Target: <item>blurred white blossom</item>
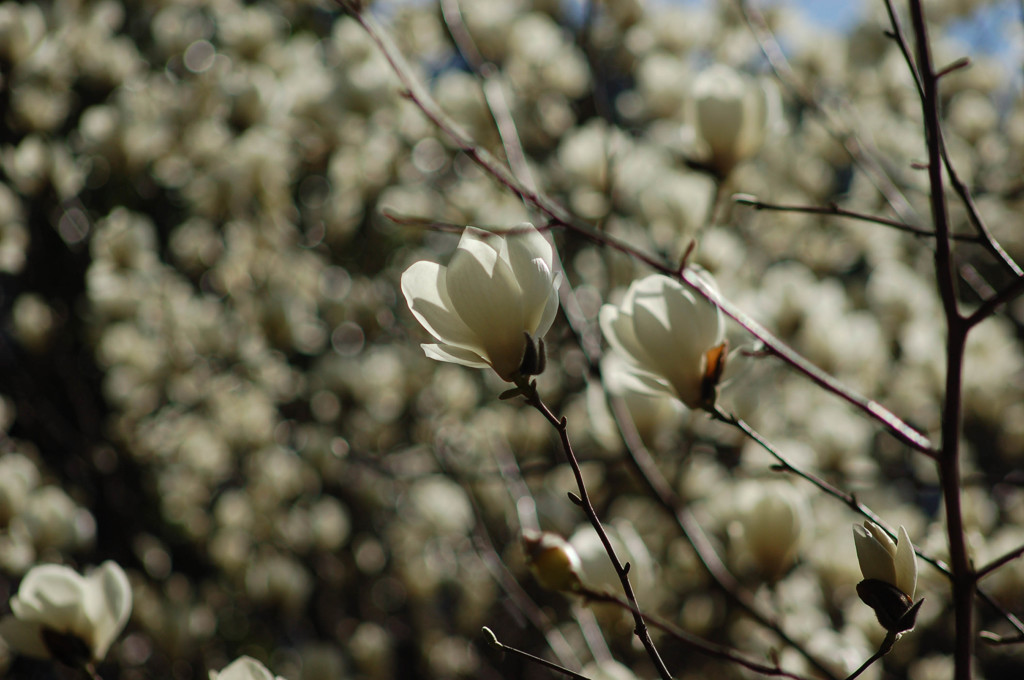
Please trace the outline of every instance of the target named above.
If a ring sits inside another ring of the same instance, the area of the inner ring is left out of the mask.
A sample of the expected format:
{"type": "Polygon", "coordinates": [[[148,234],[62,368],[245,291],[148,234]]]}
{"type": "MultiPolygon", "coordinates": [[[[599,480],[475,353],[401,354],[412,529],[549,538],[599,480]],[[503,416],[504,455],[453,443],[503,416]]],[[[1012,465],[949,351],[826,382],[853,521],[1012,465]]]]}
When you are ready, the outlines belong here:
{"type": "MultiPolygon", "coordinates": [[[[632,283],[620,305],[605,304],[600,311],[600,323],[604,336],[611,346],[632,364],[635,379],[633,389],[654,394],[666,393],[677,398],[690,408],[697,409],[713,401],[718,378],[725,361],[723,319],[717,307],[677,281],[662,275],[651,275],[632,283]]],[[[714,285],[709,276],[704,275],[709,285],[714,285]]]]}
{"type": "Polygon", "coordinates": [[[704,146],[708,161],[723,176],[728,175],[734,166],[757,153],[781,117],[781,104],[775,84],[746,76],[723,64],[716,64],[703,71],[694,79],[687,109],[687,117],[704,146]]]}
{"type": "Polygon", "coordinates": [[[768,580],[774,581],[781,577],[791,567],[799,549],[803,523],[809,511],[801,495],[789,484],[778,483],[774,484],[758,484],[756,488],[750,489],[752,495],[742,515],[742,521],[746,543],[758,567],[768,580]]]}
{"type": "Polygon", "coordinates": [[[0,636],[17,652],[39,658],[55,658],[70,665],[78,665],[103,659],[127,622],[132,606],[132,591],[126,575],[117,563],[108,560],[84,576],[65,566],[50,564],[35,567],[26,574],[10,604],[12,613],[0,621],[0,636]]]}
{"type": "Polygon", "coordinates": [[[241,656],[220,671],[209,671],[209,680],[284,680],[279,676],[275,676],[260,662],[248,656],[241,656]]]}

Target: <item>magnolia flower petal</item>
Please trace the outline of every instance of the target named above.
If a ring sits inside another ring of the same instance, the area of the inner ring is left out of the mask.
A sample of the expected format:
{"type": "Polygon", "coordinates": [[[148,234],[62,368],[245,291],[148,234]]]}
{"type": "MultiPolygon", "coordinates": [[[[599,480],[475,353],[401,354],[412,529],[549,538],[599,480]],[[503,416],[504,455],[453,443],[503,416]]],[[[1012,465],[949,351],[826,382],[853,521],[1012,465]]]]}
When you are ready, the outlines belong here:
{"type": "Polygon", "coordinates": [[[0,636],[10,649],[16,653],[43,659],[51,656],[42,639],[42,624],[36,622],[23,620],[13,615],[9,615],[0,620],[0,636]]]}
{"type": "Polygon", "coordinates": [[[894,557],[895,579],[895,586],[913,600],[916,592],[917,570],[916,555],[908,534],[904,527],[900,526],[898,532],[898,540],[894,557]]]}
{"type": "Polygon", "coordinates": [[[526,314],[524,321],[524,329],[534,335],[542,335],[548,328],[540,328],[551,306],[557,307],[557,298],[554,305],[550,303],[557,294],[553,285],[553,250],[546,238],[528,223],[517,226],[517,231],[505,238],[502,254],[506,256],[513,274],[521,289],[523,309],[526,314]]]}
{"type": "MultiPolygon", "coordinates": [[[[681,331],[681,342],[689,342],[703,350],[719,345],[724,339],[724,319],[717,307],[694,291],[673,280],[668,280],[675,294],[667,295],[669,302],[670,323],[672,328],[681,331]]],[[[717,287],[713,279],[706,272],[698,275],[710,289],[717,291],[717,287]]]]}
{"type": "Polygon", "coordinates": [[[611,346],[630,362],[645,368],[651,363],[650,358],[635,333],[631,308],[625,308],[625,302],[622,308],[609,304],[603,305],[599,313],[599,323],[605,338],[611,346]]]}
{"type": "Polygon", "coordinates": [[[88,625],[83,605],[85,600],[85,581],[79,574],[64,566],[52,564],[46,564],[33,568],[26,574],[19,587],[18,593],[10,600],[11,612],[21,620],[42,623],[59,632],[76,632],[88,625]]]}
{"type": "Polygon", "coordinates": [[[554,267],[554,253],[552,245],[542,233],[529,223],[520,223],[504,239],[507,245],[508,253],[508,260],[513,270],[518,274],[521,265],[530,263],[533,259],[540,259],[550,272],[554,267]]]}
{"type": "Polygon", "coordinates": [[[475,368],[487,368],[490,364],[483,359],[480,355],[470,350],[450,345],[439,344],[422,344],[421,346],[425,354],[428,358],[457,364],[475,368]]]}
{"type": "Polygon", "coordinates": [[[856,550],[862,573],[865,579],[877,579],[896,586],[896,574],[892,556],[888,551],[873,535],[869,529],[856,523],[853,528],[854,532],[856,550]]]}
{"type": "Polygon", "coordinates": [[[453,309],[448,295],[446,281],[446,268],[432,262],[420,261],[410,266],[401,276],[401,288],[410,309],[422,326],[433,336],[444,343],[470,349],[474,348],[481,349],[475,335],[453,309]]]}
{"type": "Polygon", "coordinates": [[[86,577],[87,598],[86,610],[89,616],[93,633],[92,645],[94,658],[101,659],[105,656],[111,645],[126,625],[132,609],[132,590],[126,574],[118,564],[108,560],[86,577]]]}
{"type": "Polygon", "coordinates": [[[871,535],[889,554],[894,559],[897,549],[897,545],[889,535],[879,526],[866,520],[864,523],[865,528],[871,535]]]}
{"type": "Polygon", "coordinates": [[[479,344],[488,360],[501,377],[507,378],[518,369],[525,343],[522,292],[508,263],[500,258],[492,245],[487,242],[498,238],[494,236],[484,239],[467,231],[448,267],[446,275],[447,289],[452,308],[478,339],[479,344]]]}
{"type": "Polygon", "coordinates": [[[637,337],[642,338],[648,355],[652,358],[651,369],[666,379],[675,389],[677,397],[689,407],[694,408],[699,405],[701,394],[703,348],[690,342],[692,333],[666,326],[669,313],[664,294],[654,297],[638,297],[634,312],[634,325],[637,337]]]}
{"type": "Polygon", "coordinates": [[[542,311],[536,324],[534,332],[535,337],[541,337],[547,333],[556,317],[559,306],[559,298],[558,291],[561,281],[561,272],[554,275],[550,284],[550,289],[542,311]]]}

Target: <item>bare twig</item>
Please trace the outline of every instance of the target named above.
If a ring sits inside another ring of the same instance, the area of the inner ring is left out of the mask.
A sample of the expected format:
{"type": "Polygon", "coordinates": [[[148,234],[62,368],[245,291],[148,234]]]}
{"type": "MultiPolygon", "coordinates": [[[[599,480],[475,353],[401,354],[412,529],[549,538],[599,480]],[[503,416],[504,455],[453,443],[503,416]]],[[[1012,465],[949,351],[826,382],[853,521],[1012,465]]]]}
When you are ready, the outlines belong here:
{"type": "Polygon", "coordinates": [[[896,640],[896,635],[890,632],[886,636],[883,641],[878,650],[857,669],[844,680],[854,680],[858,677],[869,667],[888,653],[892,648],[896,640]]]}
{"type": "Polygon", "coordinates": [[[805,107],[821,116],[829,133],[840,142],[856,165],[862,169],[898,216],[907,223],[917,222],[915,210],[886,170],[876,159],[866,143],[833,111],[822,103],[797,77],[762,14],[747,0],[736,0],[743,15],[762,51],[779,80],[805,107]]]}
{"type": "MultiPolygon", "coordinates": [[[[642,614],[644,620],[652,626],[668,634],[681,643],[707,656],[733,662],[750,670],[765,676],[789,678],[793,680],[809,680],[808,678],[784,670],[777,666],[768,666],[748,658],[727,647],[710,642],[692,634],[665,620],[649,614],[642,614]]],[[[615,595],[584,587],[578,592],[586,598],[592,601],[617,605],[635,614],[639,614],[630,603],[615,595]]]]}
{"type": "Polygon", "coordinates": [[[992,315],[1001,306],[1015,299],[1024,293],[1024,276],[1020,276],[1004,289],[986,301],[966,319],[966,323],[972,327],[992,315]]]}
{"type": "MultiPolygon", "coordinates": [[[[764,202],[749,194],[735,194],[732,199],[738,204],[749,206],[757,210],[761,210],[813,214],[842,217],[882,225],[917,236],[931,238],[935,238],[935,232],[897,220],[846,209],[832,203],[827,206],[815,206],[795,204],[779,204],[764,202]]],[[[978,236],[966,234],[957,234],[950,237],[955,240],[980,243],[982,239],[978,236]]]]}
{"type": "Polygon", "coordinates": [[[585,676],[577,673],[557,664],[519,649],[501,643],[491,629],[486,626],[482,628],[482,632],[490,646],[498,650],[512,654],[571,678],[578,680],[590,680],[585,676]]]}
{"type": "MultiPolygon", "coordinates": [[[[1016,276],[1024,275],[1024,272],[994,237],[984,221],[969,189],[960,177],[950,157],[940,127],[936,132],[941,157],[952,185],[966,208],[969,219],[981,237],[980,242],[994,256],[1001,262],[1008,271],[1016,276]]],[[[888,35],[895,40],[914,79],[920,98],[925,99],[925,88],[918,62],[913,56],[911,47],[898,14],[891,0],[884,0],[892,31],[888,35]]],[[[935,81],[947,72],[949,67],[943,71],[933,75],[935,81]]],[[[959,60],[950,67],[960,64],[959,60]]]]}
{"type": "Polygon", "coordinates": [[[1024,544],[998,558],[993,560],[984,566],[976,570],[975,576],[978,580],[982,579],[1005,565],[1021,557],[1024,553],[1024,544]]]}
{"type": "MultiPolygon", "coordinates": [[[[810,483],[828,495],[838,499],[855,512],[877,525],[893,539],[897,539],[897,533],[885,523],[880,516],[858,500],[855,496],[836,487],[818,476],[795,467],[766,439],[743,420],[716,407],[708,413],[718,421],[736,428],[774,458],[777,462],[775,469],[798,477],[810,483]]],[[[920,558],[934,567],[948,577],[950,573],[948,565],[941,561],[924,553],[919,546],[914,546],[915,552],[920,558]]]]}

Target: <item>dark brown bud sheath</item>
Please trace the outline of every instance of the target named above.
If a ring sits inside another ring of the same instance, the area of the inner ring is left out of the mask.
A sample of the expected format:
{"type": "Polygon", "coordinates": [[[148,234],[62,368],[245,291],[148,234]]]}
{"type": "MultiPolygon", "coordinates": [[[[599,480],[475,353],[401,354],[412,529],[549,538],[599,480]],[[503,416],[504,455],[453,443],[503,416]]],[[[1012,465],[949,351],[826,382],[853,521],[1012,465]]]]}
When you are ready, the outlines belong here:
{"type": "Polygon", "coordinates": [[[897,634],[912,630],[915,624],[918,611],[923,602],[923,598],[915,603],[904,593],[894,586],[884,581],[877,579],[866,579],[857,584],[857,592],[862,601],[873,609],[880,624],[890,633],[897,634]]]}
{"type": "Polygon", "coordinates": [[[520,363],[519,370],[520,374],[525,376],[538,375],[542,373],[546,366],[546,353],[543,339],[534,339],[529,333],[524,331],[524,335],[526,340],[523,355],[520,363]]]}

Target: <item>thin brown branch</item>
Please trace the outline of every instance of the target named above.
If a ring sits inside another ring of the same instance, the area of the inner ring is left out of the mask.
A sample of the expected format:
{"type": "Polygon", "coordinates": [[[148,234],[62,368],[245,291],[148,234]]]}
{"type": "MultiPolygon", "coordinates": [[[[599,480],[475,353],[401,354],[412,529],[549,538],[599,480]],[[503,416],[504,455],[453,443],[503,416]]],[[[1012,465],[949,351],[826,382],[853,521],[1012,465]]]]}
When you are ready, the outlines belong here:
{"type": "MultiPolygon", "coordinates": [[[[1002,263],[1007,270],[1016,276],[1024,275],[1023,271],[995,238],[982,217],[971,192],[959,175],[949,155],[940,127],[936,132],[939,145],[940,154],[951,184],[967,210],[969,220],[981,237],[980,242],[995,257],[1002,263]]],[[[919,66],[913,55],[909,40],[891,0],[884,0],[892,29],[890,35],[896,42],[912,75],[920,97],[925,100],[925,89],[919,66]]],[[[959,60],[934,76],[936,81],[952,67],[960,63],[959,60]]]]}
{"type": "MultiPolygon", "coordinates": [[[[934,231],[912,225],[902,221],[855,211],[843,208],[834,203],[827,206],[816,206],[796,204],[779,204],[763,202],[751,195],[745,194],[735,194],[732,199],[738,204],[748,206],[758,210],[814,214],[840,217],[877,224],[922,237],[935,238],[936,235],[934,231]]],[[[978,236],[967,234],[957,234],[950,237],[955,240],[979,243],[983,240],[978,236]]]]}
{"type": "Polygon", "coordinates": [[[1003,566],[1021,557],[1024,553],[1024,544],[1015,549],[994,560],[982,567],[976,570],[975,576],[979,581],[1003,566]]]}
{"type": "Polygon", "coordinates": [[[512,654],[571,678],[578,680],[591,680],[586,676],[582,675],[557,664],[519,649],[510,646],[500,642],[497,637],[491,629],[486,626],[482,628],[482,632],[490,646],[500,651],[512,654]]]}
{"type": "Polygon", "coordinates": [[[937,235],[935,253],[936,279],[947,325],[946,362],[946,377],[941,428],[941,449],[939,459],[940,482],[944,501],[951,570],[952,596],[956,631],[954,647],[955,680],[971,680],[975,642],[974,621],[974,597],[976,581],[973,573],[967,548],[961,501],[960,443],[962,410],[962,370],[967,337],[970,326],[960,314],[957,300],[951,248],[949,221],[943,186],[942,143],[940,126],[938,81],[932,65],[929,38],[921,0],[910,0],[911,21],[916,44],[916,62],[922,85],[921,101],[929,163],[928,173],[933,224],[937,235]]]}
{"type": "Polygon", "coordinates": [[[484,59],[464,22],[458,0],[441,0],[442,16],[456,46],[480,81],[481,87],[493,119],[498,130],[509,166],[517,179],[525,186],[532,190],[536,190],[536,184],[528,165],[500,75],[500,71],[491,63],[484,59]]]}
{"type": "MultiPolygon", "coordinates": [[[[645,613],[642,616],[649,625],[666,633],[679,642],[707,656],[732,662],[764,676],[788,678],[792,680],[811,680],[806,677],[782,669],[778,666],[769,666],[750,659],[728,647],[714,643],[694,635],[659,617],[645,613]]],[[[615,595],[583,587],[579,592],[588,600],[616,605],[630,611],[635,615],[639,614],[630,603],[615,595]]]]}
{"type": "MultiPolygon", "coordinates": [[[[880,516],[858,500],[856,496],[840,489],[819,477],[794,466],[766,439],[745,421],[716,407],[710,414],[718,421],[736,428],[775,459],[777,471],[792,474],[810,483],[826,494],[835,498],[842,502],[852,510],[880,527],[893,539],[897,539],[897,533],[885,523],[880,516]]],[[[947,564],[924,553],[919,546],[914,546],[915,552],[922,560],[930,564],[946,576],[951,575],[947,564]]]]}
{"type": "Polygon", "coordinates": [[[972,327],[995,313],[999,307],[1015,299],[1024,293],[1024,274],[1014,280],[1011,284],[995,295],[987,300],[967,318],[966,323],[972,327]]]}
{"type": "Polygon", "coordinates": [[[745,20],[779,81],[786,87],[790,94],[809,110],[817,113],[823,120],[830,135],[842,145],[856,165],[860,168],[879,191],[896,214],[907,223],[915,222],[916,211],[890,176],[889,172],[876,160],[876,154],[860,136],[846,123],[841,120],[838,114],[825,105],[799,80],[764,17],[748,0],[736,0],[745,20]]]}
{"type": "Polygon", "coordinates": [[[844,680],[854,680],[862,674],[869,667],[888,653],[894,645],[897,637],[892,633],[888,633],[881,644],[878,650],[870,657],[856,670],[844,680]]]}

